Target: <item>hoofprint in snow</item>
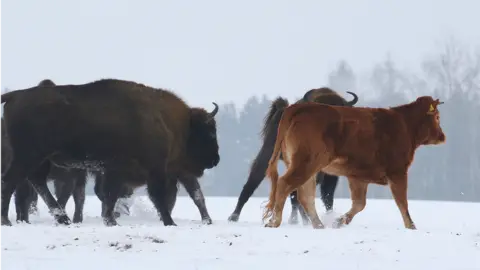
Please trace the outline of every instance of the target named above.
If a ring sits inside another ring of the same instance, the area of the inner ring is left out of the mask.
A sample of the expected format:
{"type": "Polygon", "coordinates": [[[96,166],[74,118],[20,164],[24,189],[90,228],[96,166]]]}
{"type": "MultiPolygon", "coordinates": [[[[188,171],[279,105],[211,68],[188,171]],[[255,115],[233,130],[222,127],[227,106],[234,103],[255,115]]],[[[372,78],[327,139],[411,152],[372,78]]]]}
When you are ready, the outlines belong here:
{"type": "MultiPolygon", "coordinates": [[[[413,231],[404,229],[401,216],[393,200],[368,200],[366,209],[356,217],[349,226],[339,229],[314,230],[310,225],[287,225],[291,208],[288,201],[285,207],[283,223],[279,229],[264,228],[261,222],[263,198],[251,198],[244,208],[239,223],[230,223],[226,220],[234,208],[237,198],[211,197],[207,198],[208,209],[214,221],[213,225],[201,225],[199,213],[189,197],[179,197],[173,215],[178,227],[164,227],[158,218],[148,198],[143,196],[136,197],[129,217],[118,218],[120,227],[104,227],[100,217],[100,202],[94,195],[86,198],[84,224],[67,226],[55,226],[43,201],[39,200],[40,216],[31,216],[31,225],[15,223],[15,210],[11,206],[10,217],[14,226],[1,228],[1,266],[3,270],[44,269],[129,269],[216,269],[220,270],[251,269],[344,269],[392,270],[397,269],[456,269],[480,269],[480,204],[444,202],[410,201],[410,212],[419,230],[413,231]]],[[[327,227],[333,222],[333,218],[348,210],[351,202],[347,199],[335,199],[335,213],[325,216],[323,205],[317,200],[317,209],[327,227]]],[[[70,217],[73,212],[73,203],[71,199],[66,207],[70,217]]]]}

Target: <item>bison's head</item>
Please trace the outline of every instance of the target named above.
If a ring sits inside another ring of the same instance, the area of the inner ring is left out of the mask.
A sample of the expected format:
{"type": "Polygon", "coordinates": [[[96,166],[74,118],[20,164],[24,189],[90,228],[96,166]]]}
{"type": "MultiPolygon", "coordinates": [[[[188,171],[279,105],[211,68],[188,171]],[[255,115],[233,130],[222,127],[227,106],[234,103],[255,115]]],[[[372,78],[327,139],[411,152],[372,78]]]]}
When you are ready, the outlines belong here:
{"type": "Polygon", "coordinates": [[[48,79],[45,79],[41,81],[38,85],[38,86],[43,87],[49,87],[56,86],[56,85],[52,80],[48,79]]]}
{"type": "Polygon", "coordinates": [[[191,111],[190,130],[187,146],[187,156],[189,160],[189,169],[195,176],[200,177],[205,169],[210,169],[216,166],[220,162],[219,149],[217,138],[217,133],[215,117],[219,108],[217,104],[213,102],[215,108],[212,112],[208,112],[200,108],[192,108],[191,111]]]}
{"type": "Polygon", "coordinates": [[[422,144],[431,145],[435,145],[445,143],[446,137],[440,125],[440,114],[437,108],[438,105],[443,104],[443,102],[440,102],[439,99],[434,100],[432,97],[426,96],[417,99],[417,102],[421,103],[421,124],[419,132],[420,134],[422,144]]]}
{"type": "Polygon", "coordinates": [[[343,106],[347,106],[351,107],[358,102],[358,97],[354,92],[346,91],[354,97],[351,101],[347,101],[336,92],[329,88],[323,87],[324,88],[313,89],[306,92],[303,98],[304,102],[311,101],[328,105],[343,106]]]}

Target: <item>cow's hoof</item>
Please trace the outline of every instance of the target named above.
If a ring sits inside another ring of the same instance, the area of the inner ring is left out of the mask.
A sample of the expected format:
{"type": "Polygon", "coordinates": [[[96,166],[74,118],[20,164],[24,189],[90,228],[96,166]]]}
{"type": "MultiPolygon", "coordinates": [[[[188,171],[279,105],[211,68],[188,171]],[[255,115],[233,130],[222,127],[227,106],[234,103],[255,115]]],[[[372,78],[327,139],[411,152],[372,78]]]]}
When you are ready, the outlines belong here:
{"type": "Polygon", "coordinates": [[[202,223],[206,225],[211,225],[213,223],[211,218],[204,218],[203,220],[202,218],[202,223]]]}
{"type": "Polygon", "coordinates": [[[70,225],[72,223],[70,219],[67,215],[64,215],[56,217],[56,220],[58,224],[66,225],[70,225]]]}
{"type": "Polygon", "coordinates": [[[334,222],[333,221],[332,228],[336,228],[336,229],[344,227],[346,225],[346,221],[345,217],[339,217],[341,218],[337,218],[334,222]]]}
{"type": "Polygon", "coordinates": [[[230,215],[228,219],[228,221],[233,222],[237,222],[239,219],[239,214],[234,213],[230,215]]]}

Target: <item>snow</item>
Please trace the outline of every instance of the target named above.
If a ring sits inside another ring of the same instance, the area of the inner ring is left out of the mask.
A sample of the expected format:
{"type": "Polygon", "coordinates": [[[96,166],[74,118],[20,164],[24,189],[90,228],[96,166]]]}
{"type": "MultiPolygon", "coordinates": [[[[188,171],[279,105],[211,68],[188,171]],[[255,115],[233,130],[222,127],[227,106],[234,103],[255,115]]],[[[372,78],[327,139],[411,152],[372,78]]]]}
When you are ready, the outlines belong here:
{"type": "MultiPolygon", "coordinates": [[[[120,227],[105,227],[100,218],[100,203],[94,195],[86,199],[83,225],[55,226],[43,202],[39,200],[39,216],[31,216],[31,224],[16,224],[13,200],[9,214],[14,226],[1,228],[2,253],[1,266],[3,270],[44,269],[137,269],[210,269],[214,270],[259,269],[301,269],[307,267],[318,269],[364,269],[373,270],[420,269],[424,270],[433,269],[480,269],[480,203],[410,201],[410,212],[419,230],[413,231],[404,229],[399,211],[392,200],[368,200],[366,209],[358,215],[347,228],[316,230],[309,226],[287,224],[291,208],[287,201],[282,226],[276,229],[266,228],[261,224],[262,204],[266,198],[252,198],[245,204],[239,223],[230,223],[226,220],[236,204],[237,198],[217,197],[206,197],[207,207],[214,221],[214,225],[201,225],[199,212],[189,197],[179,197],[173,213],[177,227],[164,227],[153,210],[151,202],[144,196],[136,197],[129,217],[118,218],[120,227]]],[[[335,199],[335,212],[331,215],[325,215],[323,206],[317,198],[317,210],[326,225],[332,224],[333,218],[348,210],[351,202],[347,199],[335,199]]],[[[66,205],[70,218],[73,213],[73,199],[66,205]]]]}

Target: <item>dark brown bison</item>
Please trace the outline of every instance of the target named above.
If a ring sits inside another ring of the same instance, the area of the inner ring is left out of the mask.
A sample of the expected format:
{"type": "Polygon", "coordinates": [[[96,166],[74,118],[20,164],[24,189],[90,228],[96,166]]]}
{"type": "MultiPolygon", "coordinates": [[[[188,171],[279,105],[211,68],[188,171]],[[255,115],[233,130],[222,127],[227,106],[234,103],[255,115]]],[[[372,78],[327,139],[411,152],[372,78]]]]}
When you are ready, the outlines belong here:
{"type": "MultiPolygon", "coordinates": [[[[234,211],[227,220],[232,221],[238,221],[242,208],[265,177],[266,170],[268,166],[268,162],[273,152],[279,123],[285,108],[289,106],[289,102],[284,98],[279,97],[273,101],[265,120],[262,132],[263,142],[262,147],[251,165],[249,177],[242,190],[234,211]]],[[[306,92],[303,97],[294,104],[304,103],[311,101],[326,104],[340,106],[347,106],[351,107],[358,102],[358,97],[355,93],[346,91],[354,97],[352,101],[347,101],[332,89],[323,86],[322,88],[312,89],[306,92]]],[[[338,176],[326,174],[319,172],[316,176],[316,182],[320,187],[321,198],[328,212],[333,209],[334,194],[338,181],[338,176]]],[[[307,215],[297,200],[297,192],[293,191],[290,195],[292,210],[289,223],[296,224],[298,220],[297,210],[299,210],[304,224],[309,222],[307,215]]]]}
{"type": "Polygon", "coordinates": [[[13,154],[10,164],[3,175],[2,192],[2,225],[10,225],[8,218],[8,210],[10,199],[20,179],[28,179],[42,198],[59,224],[70,224],[70,219],[47,188],[47,177],[53,164],[60,167],[104,172],[98,194],[102,204],[102,217],[107,226],[116,225],[114,206],[125,187],[134,188],[146,184],[149,195],[165,225],[176,225],[171,217],[168,204],[169,191],[176,187],[176,179],[183,184],[200,209],[202,220],[211,222],[205,207],[205,201],[197,179],[203,175],[204,170],[216,167],[220,160],[217,140],[215,115],[218,111],[218,106],[210,113],[201,108],[191,108],[181,99],[170,91],[157,89],[133,82],[113,79],[105,79],[81,85],[64,85],[35,87],[23,90],[12,91],[1,96],[1,101],[4,105],[4,116],[6,128],[13,154]]]}

